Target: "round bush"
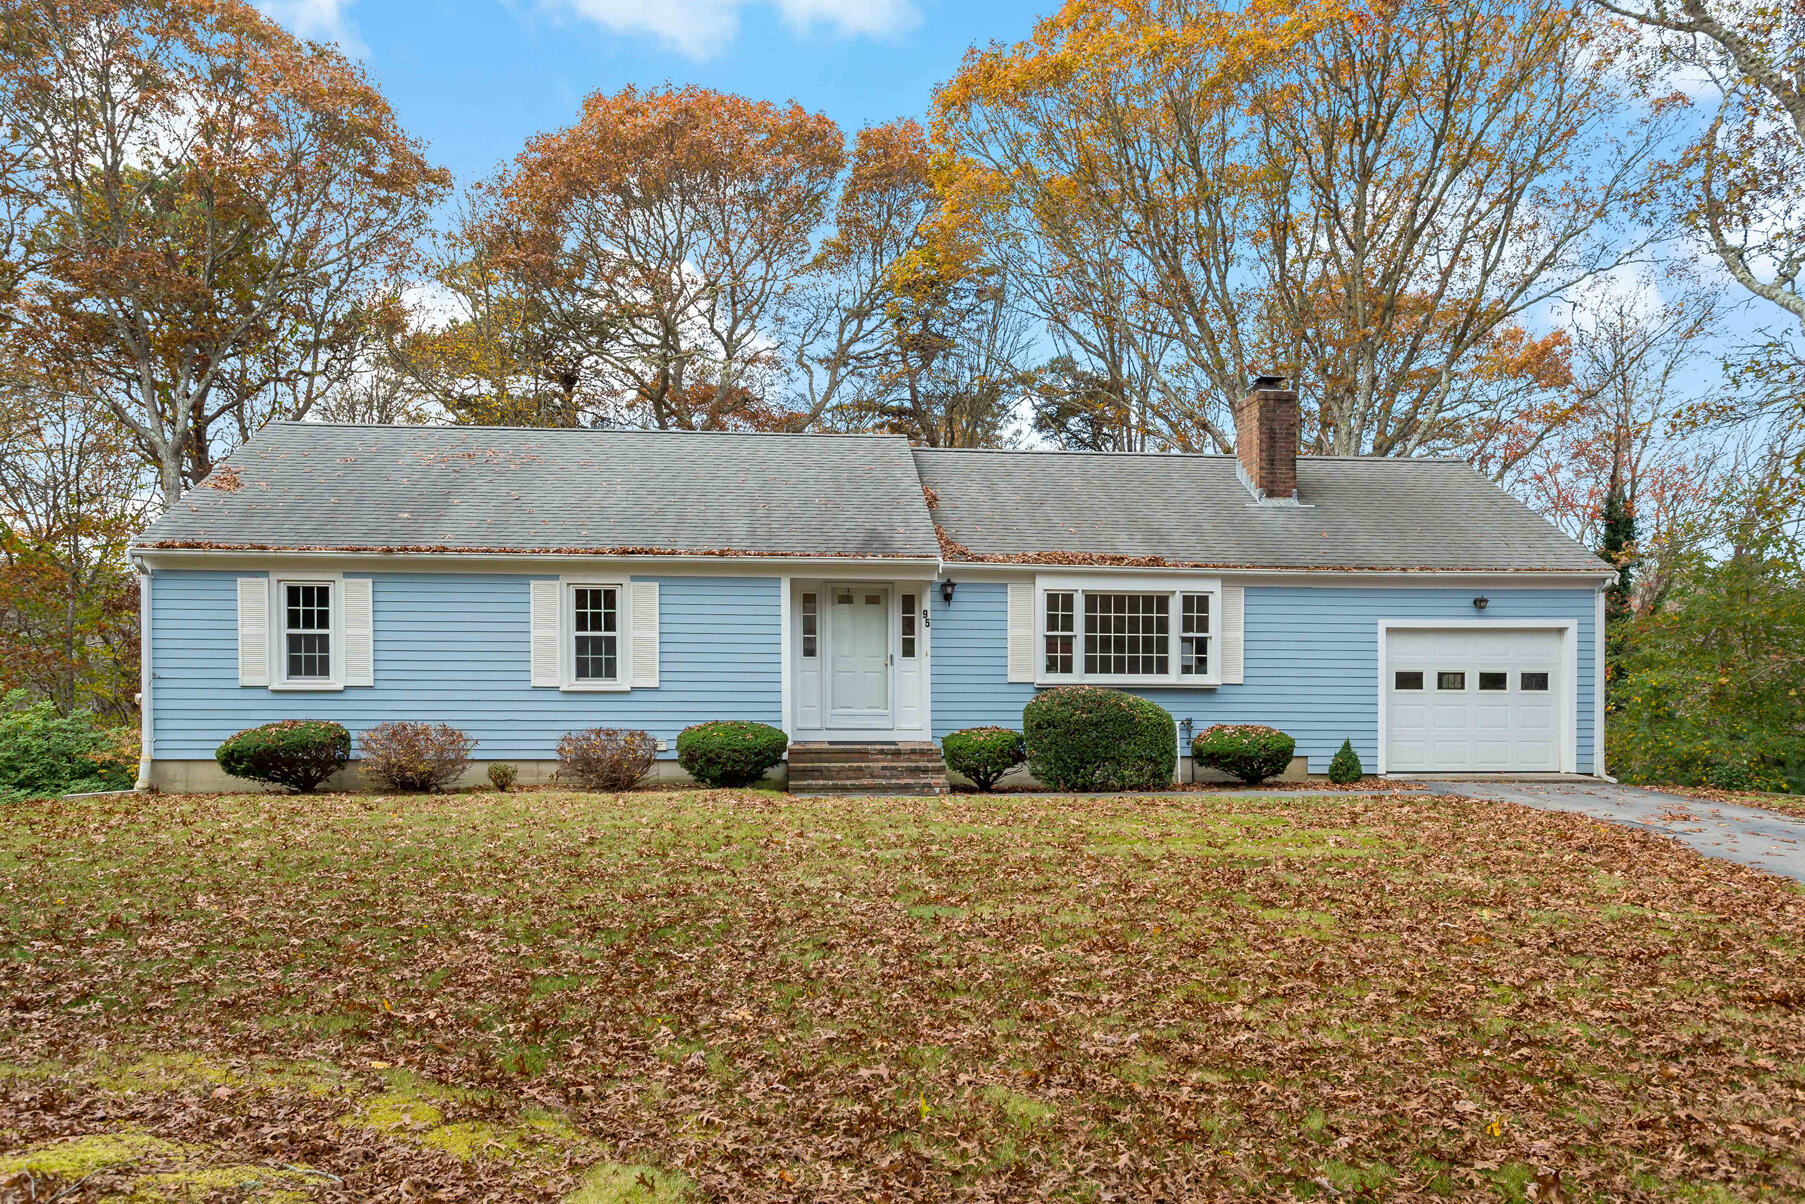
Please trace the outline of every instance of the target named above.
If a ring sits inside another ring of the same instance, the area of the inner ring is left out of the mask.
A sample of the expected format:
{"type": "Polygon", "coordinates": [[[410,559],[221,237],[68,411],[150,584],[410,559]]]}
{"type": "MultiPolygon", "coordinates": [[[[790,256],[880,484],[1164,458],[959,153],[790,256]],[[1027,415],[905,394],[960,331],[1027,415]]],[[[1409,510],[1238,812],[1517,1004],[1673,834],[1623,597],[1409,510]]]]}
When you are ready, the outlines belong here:
{"type": "Polygon", "coordinates": [[[1043,691],[1027,704],[1022,717],[1029,769],[1042,783],[1059,790],[1086,791],[1167,789],[1173,784],[1177,753],[1176,724],[1168,712],[1151,702],[1120,690],[1086,686],[1062,686],[1043,691]]]}
{"type": "Polygon", "coordinates": [[[618,791],[631,789],[645,774],[655,759],[656,741],[650,733],[640,730],[597,728],[568,733],[560,739],[557,749],[559,763],[558,778],[590,789],[618,791]]]}
{"type": "Polygon", "coordinates": [[[967,778],[982,791],[990,791],[999,779],[1026,759],[1025,741],[1021,733],[1001,727],[988,726],[965,729],[948,734],[942,741],[943,757],[948,767],[967,778]]]}
{"type": "Polygon", "coordinates": [[[492,762],[487,769],[487,778],[497,791],[506,792],[516,783],[518,776],[518,770],[514,764],[505,762],[492,762]]]}
{"type": "Polygon", "coordinates": [[[344,725],[327,721],[290,719],[239,732],[222,743],[216,751],[216,760],[224,771],[231,776],[285,786],[306,794],[344,767],[350,759],[351,739],[344,725]]]}
{"type": "Polygon", "coordinates": [[[1363,765],[1351,744],[1351,740],[1344,740],[1344,743],[1331,760],[1329,767],[1329,777],[1332,782],[1339,784],[1351,784],[1359,781],[1364,775],[1363,765]]]}
{"type": "Polygon", "coordinates": [[[789,738],[778,728],[749,721],[711,721],[688,727],[679,734],[676,745],[679,763],[697,781],[707,786],[732,788],[752,785],[783,758],[789,738]]]}
{"type": "Polygon", "coordinates": [[[429,791],[442,788],[460,777],[469,765],[468,755],[476,741],[449,725],[394,721],[379,724],[362,734],[358,741],[360,765],[368,776],[396,791],[429,791]]]}
{"type": "Polygon", "coordinates": [[[1295,742],[1292,737],[1274,728],[1249,724],[1224,724],[1210,727],[1197,734],[1193,742],[1192,753],[1195,764],[1226,773],[1248,784],[1254,784],[1281,773],[1288,767],[1295,752],[1295,742]]]}

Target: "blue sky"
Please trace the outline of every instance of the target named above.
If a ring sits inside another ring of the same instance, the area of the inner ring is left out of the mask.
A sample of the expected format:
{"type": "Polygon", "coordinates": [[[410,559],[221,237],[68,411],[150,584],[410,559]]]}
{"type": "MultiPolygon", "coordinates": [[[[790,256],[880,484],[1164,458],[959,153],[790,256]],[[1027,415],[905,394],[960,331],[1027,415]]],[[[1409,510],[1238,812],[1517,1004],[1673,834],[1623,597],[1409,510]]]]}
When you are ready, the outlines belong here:
{"type": "Polygon", "coordinates": [[[461,182],[486,174],[516,153],[530,135],[572,123],[584,95],[634,84],[691,83],[773,101],[795,100],[836,120],[848,133],[895,116],[925,117],[932,87],[952,75],[969,45],[1024,39],[1038,14],[1053,10],[1054,0],[340,0],[260,0],[259,6],[304,36],[337,41],[367,66],[409,130],[429,143],[434,161],[452,169],[461,182]]]}

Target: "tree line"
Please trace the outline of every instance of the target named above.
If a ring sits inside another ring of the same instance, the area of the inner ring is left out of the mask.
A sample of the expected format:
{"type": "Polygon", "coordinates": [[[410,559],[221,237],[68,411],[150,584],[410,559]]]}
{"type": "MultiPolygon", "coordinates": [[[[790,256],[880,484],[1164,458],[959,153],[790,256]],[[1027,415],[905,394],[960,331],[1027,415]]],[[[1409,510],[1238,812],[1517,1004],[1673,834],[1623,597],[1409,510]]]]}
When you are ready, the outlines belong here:
{"type": "Polygon", "coordinates": [[[892,430],[929,446],[990,446],[1029,441],[1093,450],[1229,451],[1232,404],[1255,371],[1286,370],[1304,395],[1306,452],[1465,457],[1624,567],[1613,616],[1653,615],[1702,565],[1739,555],[1796,566],[1805,246],[1797,183],[1805,132],[1800,30],[1784,11],[1693,0],[1253,0],[1070,0],[1014,43],[973,48],[920,115],[850,132],[804,107],[668,84],[590,95],[568,126],[535,136],[489,177],[457,184],[402,126],[373,81],[333,47],[298,41],[241,0],[6,0],[0,47],[0,556],[0,683],[123,716],[131,710],[136,602],[122,542],[272,418],[691,429],[892,430]]]}

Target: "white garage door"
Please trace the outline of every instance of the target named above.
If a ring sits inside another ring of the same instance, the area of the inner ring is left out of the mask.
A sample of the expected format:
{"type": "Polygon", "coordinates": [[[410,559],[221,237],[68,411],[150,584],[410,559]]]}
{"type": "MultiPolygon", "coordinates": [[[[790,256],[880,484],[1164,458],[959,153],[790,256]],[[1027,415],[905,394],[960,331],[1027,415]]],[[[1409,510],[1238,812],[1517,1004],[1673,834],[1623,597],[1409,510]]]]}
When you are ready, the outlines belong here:
{"type": "Polygon", "coordinates": [[[1558,771],[1561,767],[1562,632],[1548,629],[1392,629],[1387,632],[1385,673],[1387,772],[1558,771]]]}

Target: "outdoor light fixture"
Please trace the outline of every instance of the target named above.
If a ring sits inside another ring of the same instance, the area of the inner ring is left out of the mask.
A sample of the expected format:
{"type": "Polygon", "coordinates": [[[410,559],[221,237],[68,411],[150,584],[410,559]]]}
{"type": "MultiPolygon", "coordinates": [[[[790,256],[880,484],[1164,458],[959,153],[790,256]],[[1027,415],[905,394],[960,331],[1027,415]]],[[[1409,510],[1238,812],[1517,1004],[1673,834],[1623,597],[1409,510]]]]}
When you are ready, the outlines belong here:
{"type": "Polygon", "coordinates": [[[1490,599],[1486,596],[1482,595],[1472,599],[1472,604],[1476,610],[1483,611],[1487,608],[1490,599]]]}
{"type": "Polygon", "coordinates": [[[942,582],[941,587],[941,595],[944,603],[950,606],[953,600],[955,588],[955,583],[949,579],[942,582]]]}

